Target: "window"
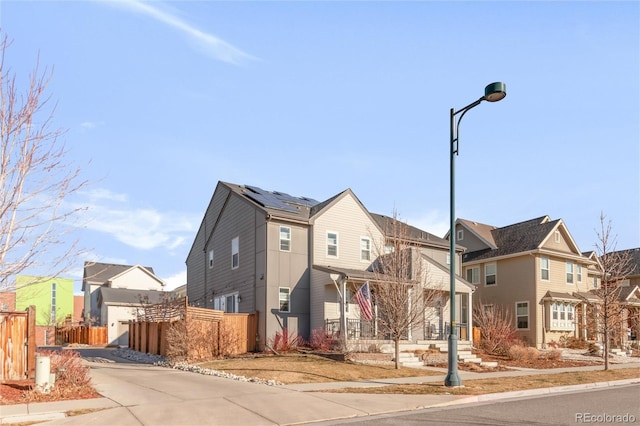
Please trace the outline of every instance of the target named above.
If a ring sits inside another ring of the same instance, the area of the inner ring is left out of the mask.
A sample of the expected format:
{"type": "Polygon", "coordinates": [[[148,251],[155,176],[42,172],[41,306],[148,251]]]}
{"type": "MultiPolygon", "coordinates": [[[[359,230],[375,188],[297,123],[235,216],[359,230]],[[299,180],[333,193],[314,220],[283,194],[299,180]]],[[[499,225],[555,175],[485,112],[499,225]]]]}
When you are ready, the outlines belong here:
{"type": "Polygon", "coordinates": [[[489,286],[490,285],[495,285],[497,281],[496,278],[496,266],[495,262],[490,264],[486,264],[485,267],[485,285],[489,286]]]}
{"type": "Polygon", "coordinates": [[[598,288],[598,281],[597,277],[594,276],[593,279],[593,287],[594,289],[598,288]]]}
{"type": "Polygon", "coordinates": [[[543,257],[541,259],[541,279],[544,280],[549,280],[549,258],[543,257]]]}
{"type": "Polygon", "coordinates": [[[218,296],[214,298],[214,310],[221,310],[227,313],[235,313],[239,312],[239,303],[240,299],[239,297],[239,293],[235,293],[218,296]]]}
{"type": "Polygon", "coordinates": [[[566,266],[566,282],[569,284],[573,284],[574,280],[574,267],[573,263],[567,261],[566,266]]]}
{"type": "Polygon", "coordinates": [[[280,237],[280,251],[290,252],[291,248],[291,228],[289,227],[281,226],[279,231],[280,237]]]}
{"type": "Polygon", "coordinates": [[[578,264],[576,265],[577,281],[578,282],[582,282],[582,265],[578,264]]]}
{"type": "Polygon", "coordinates": [[[464,233],[463,230],[459,230],[457,231],[457,235],[456,239],[459,241],[462,241],[464,237],[464,233]]]}
{"type": "Polygon", "coordinates": [[[478,284],[480,280],[479,277],[480,272],[480,268],[477,266],[473,267],[471,267],[466,269],[466,275],[467,281],[474,284],[478,284]]]}
{"type": "Polygon", "coordinates": [[[208,253],[208,261],[209,269],[213,268],[214,264],[214,252],[215,251],[211,250],[208,253]]]}
{"type": "Polygon", "coordinates": [[[232,239],[231,247],[232,245],[232,269],[235,269],[239,267],[239,237],[236,237],[232,239]]]}
{"type": "Polygon", "coordinates": [[[559,231],[555,231],[554,236],[555,243],[559,243],[560,241],[560,233],[559,231]]]}
{"type": "Polygon", "coordinates": [[[361,237],[360,242],[360,255],[361,261],[370,261],[371,259],[371,241],[370,239],[365,237],[361,237]]]}
{"type": "Polygon", "coordinates": [[[279,310],[282,312],[290,312],[290,288],[280,287],[279,290],[279,310]]]}
{"type": "Polygon", "coordinates": [[[51,305],[50,320],[51,324],[55,324],[56,322],[56,294],[57,290],[56,287],[56,283],[54,282],[51,287],[51,305]]]}
{"type": "Polygon", "coordinates": [[[516,328],[521,330],[525,330],[529,328],[529,302],[516,302],[516,328]]]}
{"type": "Polygon", "coordinates": [[[447,253],[446,258],[446,264],[449,265],[451,264],[451,258],[450,253],[447,253]]]}
{"type": "Polygon", "coordinates": [[[559,302],[553,302],[551,306],[551,330],[574,330],[575,310],[575,306],[569,303],[565,302],[557,301],[559,302]]]}
{"type": "Polygon", "coordinates": [[[334,232],[327,232],[327,256],[336,257],[338,256],[338,234],[334,232]]]}

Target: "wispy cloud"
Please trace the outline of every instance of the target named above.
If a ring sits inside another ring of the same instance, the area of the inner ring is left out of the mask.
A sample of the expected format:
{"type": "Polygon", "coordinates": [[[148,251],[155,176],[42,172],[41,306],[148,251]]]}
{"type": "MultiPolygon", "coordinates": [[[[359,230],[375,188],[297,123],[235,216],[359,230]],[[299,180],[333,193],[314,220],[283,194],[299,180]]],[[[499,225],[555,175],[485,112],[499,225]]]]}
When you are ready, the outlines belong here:
{"type": "Polygon", "coordinates": [[[191,40],[195,42],[209,55],[223,62],[234,64],[239,64],[245,60],[257,59],[212,34],[203,31],[188,23],[174,14],[172,14],[148,3],[135,0],[125,0],[127,1],[108,2],[108,4],[119,6],[135,13],[140,13],[177,30],[191,40]]]}
{"type": "Polygon", "coordinates": [[[153,208],[129,207],[128,198],[125,194],[117,194],[105,189],[96,189],[82,194],[86,199],[88,220],[85,225],[87,229],[111,235],[115,239],[127,245],[138,249],[147,250],[158,248],[173,250],[189,242],[189,237],[194,235],[199,225],[199,219],[197,215],[189,215],[181,212],[169,211],[160,211],[153,208]]]}

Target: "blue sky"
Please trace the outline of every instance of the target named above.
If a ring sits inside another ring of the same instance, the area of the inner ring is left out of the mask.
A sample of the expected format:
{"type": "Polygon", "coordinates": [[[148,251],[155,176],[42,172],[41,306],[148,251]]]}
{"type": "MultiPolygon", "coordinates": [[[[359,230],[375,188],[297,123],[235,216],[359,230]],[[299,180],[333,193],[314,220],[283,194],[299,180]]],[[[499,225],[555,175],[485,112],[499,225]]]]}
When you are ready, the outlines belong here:
{"type": "Polygon", "coordinates": [[[200,222],[219,179],[324,200],[350,187],[370,211],[390,215],[396,209],[401,219],[442,237],[447,231],[449,212],[449,110],[461,108],[481,97],[486,84],[504,80],[509,95],[500,103],[483,103],[464,116],[460,136],[460,155],[456,160],[456,216],[500,227],[544,215],[563,219],[581,251],[593,250],[601,211],[611,220],[618,249],[640,247],[640,84],[640,4],[636,2],[414,2],[353,2],[83,1],[1,1],[0,26],[13,42],[6,60],[19,77],[31,72],[37,60],[55,70],[49,92],[58,103],[53,125],[66,129],[65,140],[72,160],[92,184],[72,200],[88,206],[86,227],[77,234],[89,253],[70,274],[79,287],[83,260],[148,265],[172,288],[186,281],[185,260],[200,222]]]}

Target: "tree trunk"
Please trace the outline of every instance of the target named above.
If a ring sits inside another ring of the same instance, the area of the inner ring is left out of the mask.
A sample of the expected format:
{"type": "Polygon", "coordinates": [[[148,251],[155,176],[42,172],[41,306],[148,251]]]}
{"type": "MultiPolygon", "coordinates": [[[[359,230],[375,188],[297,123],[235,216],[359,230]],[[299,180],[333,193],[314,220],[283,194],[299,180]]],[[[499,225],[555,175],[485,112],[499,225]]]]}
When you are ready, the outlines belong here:
{"type": "Polygon", "coordinates": [[[400,340],[399,338],[395,338],[394,340],[395,348],[395,369],[400,369],[400,363],[399,359],[400,349],[400,340]]]}

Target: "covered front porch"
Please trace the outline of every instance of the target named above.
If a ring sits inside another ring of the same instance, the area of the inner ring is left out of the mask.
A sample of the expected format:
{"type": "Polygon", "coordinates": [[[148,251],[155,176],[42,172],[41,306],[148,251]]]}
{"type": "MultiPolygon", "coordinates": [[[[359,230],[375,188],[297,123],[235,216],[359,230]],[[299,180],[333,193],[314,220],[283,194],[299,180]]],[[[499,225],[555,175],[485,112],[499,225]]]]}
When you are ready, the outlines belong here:
{"type": "MultiPolygon", "coordinates": [[[[325,299],[323,303],[323,327],[326,334],[345,343],[363,341],[381,342],[392,340],[392,336],[382,324],[384,316],[379,308],[374,289],[371,300],[372,312],[371,318],[366,318],[362,313],[355,294],[365,282],[370,282],[373,287],[385,284],[376,282],[376,275],[369,271],[352,270],[343,268],[321,267],[314,265],[314,269],[321,270],[327,273],[329,280],[324,286],[325,299]]],[[[429,268],[430,285],[421,289],[429,295],[421,298],[420,315],[414,318],[400,339],[405,343],[446,341],[451,333],[450,312],[450,294],[448,290],[448,269],[434,265],[429,268]]],[[[460,341],[472,341],[472,294],[474,287],[459,276],[456,281],[455,314],[455,332],[460,341]]],[[[407,311],[413,303],[411,297],[407,304],[407,311]]]]}

